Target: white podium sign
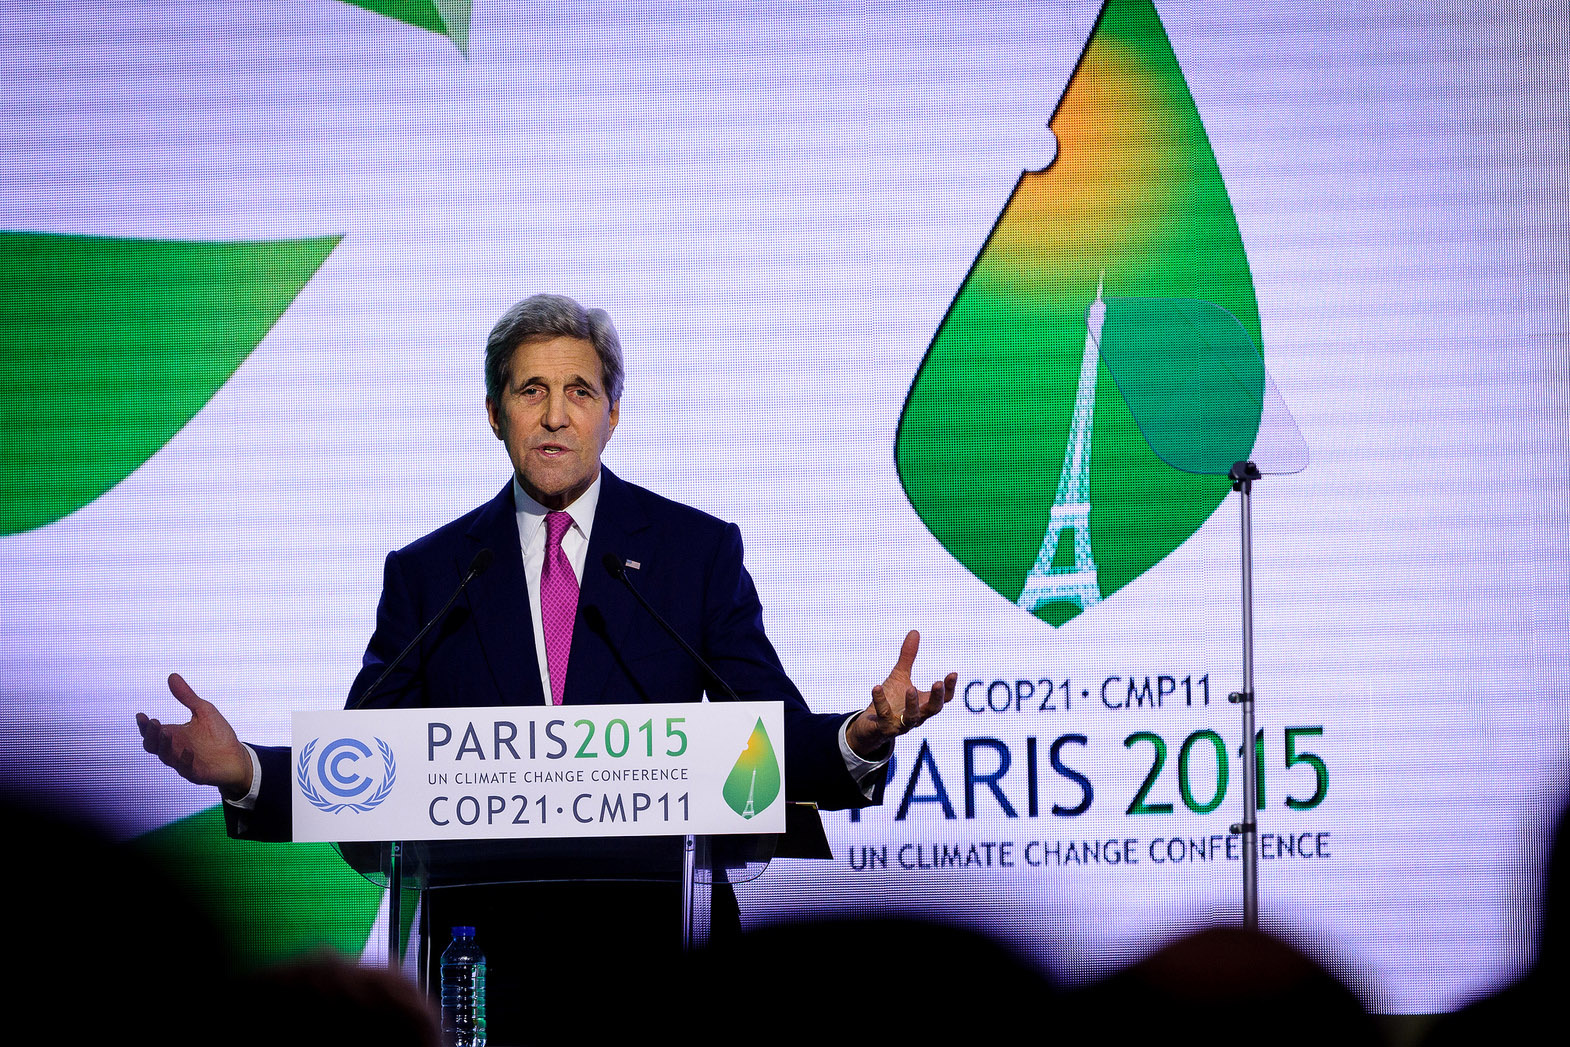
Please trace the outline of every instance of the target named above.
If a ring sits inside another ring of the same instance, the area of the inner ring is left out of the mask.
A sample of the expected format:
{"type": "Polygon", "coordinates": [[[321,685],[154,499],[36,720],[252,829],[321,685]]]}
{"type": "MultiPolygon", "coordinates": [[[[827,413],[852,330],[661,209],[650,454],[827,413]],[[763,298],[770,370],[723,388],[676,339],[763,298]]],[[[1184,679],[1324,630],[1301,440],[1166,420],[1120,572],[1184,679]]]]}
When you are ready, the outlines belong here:
{"type": "Polygon", "coordinates": [[[783,706],[776,702],[702,703],[298,712],[293,715],[293,828],[296,841],[374,841],[779,833],[785,831],[783,706]]]}

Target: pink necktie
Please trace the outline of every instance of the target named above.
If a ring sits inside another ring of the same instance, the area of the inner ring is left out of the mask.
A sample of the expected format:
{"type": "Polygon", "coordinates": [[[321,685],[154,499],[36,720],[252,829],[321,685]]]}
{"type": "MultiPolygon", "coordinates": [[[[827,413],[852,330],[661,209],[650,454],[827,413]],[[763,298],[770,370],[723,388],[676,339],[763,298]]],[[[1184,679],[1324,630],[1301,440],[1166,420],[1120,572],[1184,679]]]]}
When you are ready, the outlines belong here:
{"type": "Polygon", "coordinates": [[[551,512],[546,516],[547,542],[541,577],[541,609],[552,704],[562,705],[564,688],[579,592],[578,582],[561,545],[563,536],[574,522],[567,512],[551,512]]]}

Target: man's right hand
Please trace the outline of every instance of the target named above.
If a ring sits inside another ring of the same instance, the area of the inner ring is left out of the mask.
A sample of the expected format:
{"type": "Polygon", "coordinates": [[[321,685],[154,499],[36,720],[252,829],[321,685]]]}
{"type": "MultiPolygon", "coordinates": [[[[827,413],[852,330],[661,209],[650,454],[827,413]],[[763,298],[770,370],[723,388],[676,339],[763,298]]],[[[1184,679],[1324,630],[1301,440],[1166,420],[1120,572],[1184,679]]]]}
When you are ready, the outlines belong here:
{"type": "Polygon", "coordinates": [[[178,673],[169,675],[168,685],[173,696],[192,713],[191,719],[183,725],[165,725],[141,712],[135,715],[144,748],[194,784],[216,786],[228,800],[242,799],[252,789],[252,758],[227,721],[214,706],[197,695],[178,673]]]}

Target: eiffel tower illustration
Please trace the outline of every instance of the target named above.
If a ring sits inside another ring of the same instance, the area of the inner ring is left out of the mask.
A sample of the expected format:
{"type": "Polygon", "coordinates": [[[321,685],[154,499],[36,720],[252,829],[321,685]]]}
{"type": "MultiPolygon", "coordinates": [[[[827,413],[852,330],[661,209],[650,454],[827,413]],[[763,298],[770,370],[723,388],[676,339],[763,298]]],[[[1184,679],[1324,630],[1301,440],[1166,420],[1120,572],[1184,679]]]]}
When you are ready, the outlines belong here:
{"type": "Polygon", "coordinates": [[[757,771],[755,767],[752,772],[748,795],[742,815],[743,819],[751,819],[755,814],[755,809],[754,805],[757,771]]]}
{"type": "Polygon", "coordinates": [[[1081,613],[1102,600],[1091,547],[1089,527],[1090,502],[1089,477],[1099,342],[1106,309],[1102,297],[1103,274],[1098,283],[1096,299],[1088,311],[1086,337],[1072,423],[1055,498],[1037,559],[1028,576],[1016,605],[1031,613],[1054,603],[1075,604],[1081,613]],[[1052,566],[1066,531],[1072,534],[1074,561],[1072,566],[1052,566]]]}

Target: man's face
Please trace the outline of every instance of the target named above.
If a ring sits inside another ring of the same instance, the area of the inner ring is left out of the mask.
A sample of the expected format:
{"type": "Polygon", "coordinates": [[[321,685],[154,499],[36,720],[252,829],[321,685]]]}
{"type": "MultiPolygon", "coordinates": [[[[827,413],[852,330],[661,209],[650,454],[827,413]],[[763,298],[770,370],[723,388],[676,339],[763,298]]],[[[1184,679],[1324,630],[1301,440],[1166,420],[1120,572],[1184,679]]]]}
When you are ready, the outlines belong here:
{"type": "Polygon", "coordinates": [[[599,474],[601,453],[617,424],[619,404],[610,403],[604,389],[601,364],[593,345],[586,340],[561,335],[525,341],[514,352],[499,403],[487,396],[487,410],[493,433],[504,442],[522,488],[539,503],[551,510],[564,509],[588,489],[599,474]]]}

